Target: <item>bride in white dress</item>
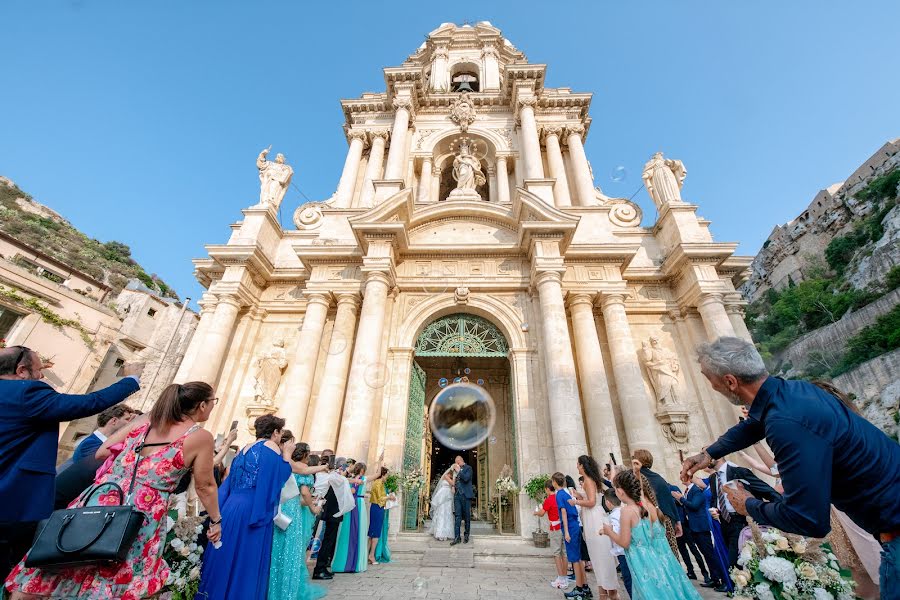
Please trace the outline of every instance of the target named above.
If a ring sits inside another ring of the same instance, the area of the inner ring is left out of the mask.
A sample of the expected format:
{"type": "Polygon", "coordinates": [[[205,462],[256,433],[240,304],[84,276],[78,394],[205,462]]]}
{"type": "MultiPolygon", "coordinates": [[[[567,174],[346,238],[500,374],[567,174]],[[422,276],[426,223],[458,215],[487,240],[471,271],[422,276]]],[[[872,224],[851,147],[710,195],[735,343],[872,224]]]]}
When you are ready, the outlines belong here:
{"type": "Polygon", "coordinates": [[[453,488],[455,472],[450,467],[442,476],[431,498],[431,508],[430,513],[432,520],[430,534],[438,540],[445,541],[454,537],[453,488]]]}

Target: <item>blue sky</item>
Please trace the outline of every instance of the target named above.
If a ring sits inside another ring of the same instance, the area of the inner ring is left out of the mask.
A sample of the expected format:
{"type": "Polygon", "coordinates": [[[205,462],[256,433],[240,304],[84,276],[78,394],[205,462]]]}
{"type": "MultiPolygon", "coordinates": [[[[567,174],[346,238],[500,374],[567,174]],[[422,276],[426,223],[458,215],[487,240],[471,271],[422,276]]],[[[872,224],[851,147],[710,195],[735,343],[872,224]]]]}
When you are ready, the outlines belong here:
{"type": "MultiPolygon", "coordinates": [[[[0,2],[0,67],[4,90],[0,97],[0,173],[98,239],[125,241],[148,271],[157,273],[183,295],[200,296],[189,259],[204,256],[203,244],[224,243],[242,208],[258,201],[255,155],[271,143],[295,168],[294,182],[312,200],[326,199],[335,189],[346,153],[339,99],[384,89],[382,67],[398,65],[442,22],[491,20],[532,61],[548,64],[547,85],[593,92],[592,125],[586,148],[598,183],[608,195],[629,197],[639,188],[642,164],[657,150],[684,161],[688,171],[683,196],[698,205],[718,241],[739,241],[741,254],[754,254],[774,225],[798,215],[819,189],[844,178],[888,139],[900,135],[900,81],[895,74],[900,6],[895,2],[503,2],[327,3],[20,1],[0,2]],[[612,180],[619,165],[627,170],[624,181],[612,180]]],[[[284,225],[302,197],[292,188],[282,207],[284,225]]],[[[653,204],[642,190],[635,198],[645,210],[644,225],[654,222],[653,204]]]]}

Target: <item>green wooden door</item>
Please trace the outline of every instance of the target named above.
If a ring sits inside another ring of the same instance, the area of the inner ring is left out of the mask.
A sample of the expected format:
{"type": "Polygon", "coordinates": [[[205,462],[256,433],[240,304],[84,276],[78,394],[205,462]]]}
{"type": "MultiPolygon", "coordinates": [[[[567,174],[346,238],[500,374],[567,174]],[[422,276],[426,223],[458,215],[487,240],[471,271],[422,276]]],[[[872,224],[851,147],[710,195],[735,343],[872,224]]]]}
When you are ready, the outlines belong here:
{"type": "MultiPolygon", "coordinates": [[[[425,385],[426,381],[425,371],[414,360],[412,365],[407,420],[406,434],[403,458],[403,472],[409,472],[421,468],[421,455],[424,432],[425,385]]],[[[419,503],[420,491],[413,491],[407,490],[404,494],[404,518],[403,525],[405,530],[418,530],[419,503]]]]}

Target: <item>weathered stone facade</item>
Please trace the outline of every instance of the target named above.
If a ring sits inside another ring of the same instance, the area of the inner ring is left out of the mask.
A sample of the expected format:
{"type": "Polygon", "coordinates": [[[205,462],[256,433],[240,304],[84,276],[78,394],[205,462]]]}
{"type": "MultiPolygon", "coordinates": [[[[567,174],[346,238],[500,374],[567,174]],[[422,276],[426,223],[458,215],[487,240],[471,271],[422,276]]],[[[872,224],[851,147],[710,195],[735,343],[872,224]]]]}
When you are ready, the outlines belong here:
{"type": "MultiPolygon", "coordinates": [[[[611,453],[621,462],[636,447],[650,448],[660,470],[674,478],[681,450],[695,450],[736,421],[732,408],[712,392],[697,368],[693,346],[721,335],[749,336],[741,316],[743,302],[735,287],[743,282],[751,259],[732,255],[737,244],[715,242],[695,205],[680,196],[684,165],[657,157],[644,173],[654,184],[660,219],[650,227],[641,227],[641,210],[627,199],[606,197],[594,184],[583,146],[591,94],[544,87],[545,65],[531,63],[490,24],[442,25],[400,66],[383,69],[388,89],[343,102],[349,148],[336,193],[329,200],[301,205],[294,214],[295,230],[283,230],[272,207],[249,207],[225,244],[207,246],[209,257],[195,261],[197,279],[206,287],[200,324],[175,381],[209,380],[221,399],[208,427],[221,431],[235,418],[246,442],[253,417],[275,411],[313,445],[376,464],[381,454],[391,468],[427,467],[432,442],[421,420],[439,386],[436,379],[462,357],[496,398],[499,414],[492,441],[481,451],[494,457],[478,468],[482,486],[496,478],[503,463],[512,465],[516,481],[560,469],[573,473],[577,455],[591,451],[602,464],[611,453]],[[460,325],[460,338],[474,343],[489,329],[506,350],[504,356],[469,349],[465,342],[444,353],[428,354],[419,345],[424,330],[441,318],[460,325]],[[279,384],[271,402],[258,394],[262,376],[279,384]],[[273,366],[272,346],[286,351],[287,365],[282,374],[273,366]]],[[[522,496],[519,523],[528,522],[530,509],[522,496]]]]}

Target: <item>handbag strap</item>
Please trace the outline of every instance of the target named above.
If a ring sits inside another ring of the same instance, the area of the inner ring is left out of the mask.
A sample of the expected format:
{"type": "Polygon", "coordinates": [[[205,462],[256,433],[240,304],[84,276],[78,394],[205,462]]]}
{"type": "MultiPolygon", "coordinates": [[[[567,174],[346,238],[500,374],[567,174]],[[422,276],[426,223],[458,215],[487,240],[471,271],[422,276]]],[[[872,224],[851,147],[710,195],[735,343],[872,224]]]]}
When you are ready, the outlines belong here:
{"type": "Polygon", "coordinates": [[[61,543],[62,537],[64,532],[68,526],[75,518],[75,514],[68,514],[64,517],[62,525],[58,533],[56,543],[56,548],[60,553],[67,554],[79,553],[91,546],[100,538],[116,516],[114,512],[110,511],[105,514],[103,525],[98,533],[88,542],[79,548],[73,549],[64,549],[61,543]]]}

